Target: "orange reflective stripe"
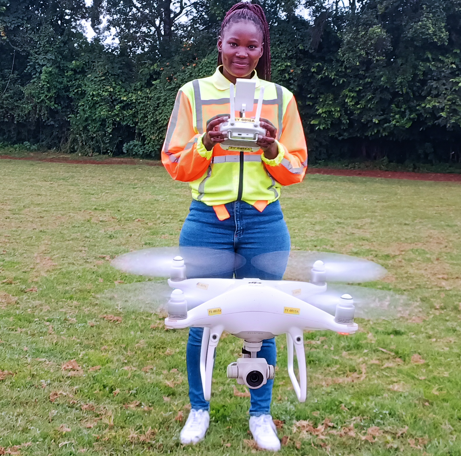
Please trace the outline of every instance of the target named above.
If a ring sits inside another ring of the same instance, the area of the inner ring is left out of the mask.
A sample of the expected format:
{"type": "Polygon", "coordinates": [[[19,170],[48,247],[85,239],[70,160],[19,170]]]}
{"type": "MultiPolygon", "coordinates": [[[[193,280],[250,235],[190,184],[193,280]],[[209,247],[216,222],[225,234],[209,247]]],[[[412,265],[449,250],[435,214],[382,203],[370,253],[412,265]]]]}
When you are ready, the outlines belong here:
{"type": "Polygon", "coordinates": [[[230,216],[228,211],[225,205],[223,204],[224,205],[219,205],[213,206],[213,208],[217,216],[217,218],[221,221],[228,219],[230,216]]]}
{"type": "Polygon", "coordinates": [[[266,207],[267,207],[268,203],[268,201],[262,200],[258,200],[260,201],[256,201],[253,205],[259,212],[263,212],[266,207]]]}

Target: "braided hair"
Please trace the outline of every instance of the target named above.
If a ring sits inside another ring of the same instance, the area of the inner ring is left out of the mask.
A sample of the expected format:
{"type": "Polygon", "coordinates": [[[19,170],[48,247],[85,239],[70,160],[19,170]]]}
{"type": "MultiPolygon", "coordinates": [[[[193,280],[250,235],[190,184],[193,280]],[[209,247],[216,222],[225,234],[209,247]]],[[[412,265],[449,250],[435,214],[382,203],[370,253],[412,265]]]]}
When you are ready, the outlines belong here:
{"type": "MultiPolygon", "coordinates": [[[[226,29],[230,24],[242,21],[248,21],[252,22],[261,30],[263,37],[263,53],[256,67],[257,72],[259,77],[268,81],[271,79],[271,67],[270,44],[269,26],[263,9],[260,5],[241,2],[232,6],[226,14],[221,25],[220,36],[223,37],[226,29]]],[[[218,65],[222,65],[222,60],[221,53],[218,54],[218,65]]]]}

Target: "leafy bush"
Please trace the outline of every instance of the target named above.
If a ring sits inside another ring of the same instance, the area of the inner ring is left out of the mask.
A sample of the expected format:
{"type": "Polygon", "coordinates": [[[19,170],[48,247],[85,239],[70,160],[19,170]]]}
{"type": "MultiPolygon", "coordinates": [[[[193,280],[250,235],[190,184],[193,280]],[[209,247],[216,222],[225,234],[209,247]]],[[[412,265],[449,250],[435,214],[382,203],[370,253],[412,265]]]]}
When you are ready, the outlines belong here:
{"type": "Polygon", "coordinates": [[[123,145],[123,153],[131,156],[146,157],[150,155],[151,155],[151,150],[145,145],[142,142],[134,140],[127,143],[123,145]]]}

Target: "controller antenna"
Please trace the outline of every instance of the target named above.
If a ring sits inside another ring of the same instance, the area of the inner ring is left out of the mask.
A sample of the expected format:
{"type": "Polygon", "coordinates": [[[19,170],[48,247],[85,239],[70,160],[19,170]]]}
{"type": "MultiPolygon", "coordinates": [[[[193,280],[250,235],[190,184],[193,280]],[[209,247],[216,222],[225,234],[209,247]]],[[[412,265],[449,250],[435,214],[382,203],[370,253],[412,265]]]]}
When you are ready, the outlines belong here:
{"type": "Polygon", "coordinates": [[[234,84],[230,83],[230,117],[229,122],[231,126],[234,126],[236,121],[235,116],[235,88],[234,84]]]}

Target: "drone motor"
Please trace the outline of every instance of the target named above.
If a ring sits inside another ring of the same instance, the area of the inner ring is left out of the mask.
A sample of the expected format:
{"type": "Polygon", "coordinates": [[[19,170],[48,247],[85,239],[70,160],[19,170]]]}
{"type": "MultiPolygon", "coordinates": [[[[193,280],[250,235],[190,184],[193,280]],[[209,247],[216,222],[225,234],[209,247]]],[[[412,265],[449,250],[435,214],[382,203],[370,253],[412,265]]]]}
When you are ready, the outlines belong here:
{"type": "Polygon", "coordinates": [[[168,315],[170,319],[175,320],[182,320],[187,318],[187,313],[188,309],[187,304],[183,291],[179,289],[174,289],[168,302],[168,315]]]}
{"type": "Polygon", "coordinates": [[[337,305],[335,313],[335,322],[341,324],[352,324],[354,320],[355,308],[354,303],[352,298],[349,294],[345,294],[341,296],[340,303],[337,305]]]}
{"type": "Polygon", "coordinates": [[[180,256],[179,255],[175,257],[174,258],[171,266],[170,275],[170,279],[172,282],[176,282],[186,280],[186,271],[184,259],[180,256]]]}

